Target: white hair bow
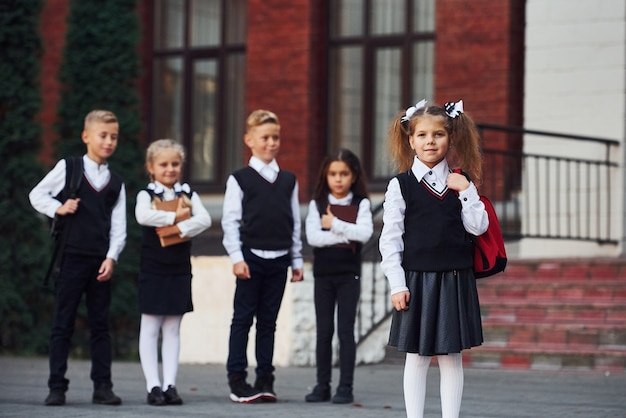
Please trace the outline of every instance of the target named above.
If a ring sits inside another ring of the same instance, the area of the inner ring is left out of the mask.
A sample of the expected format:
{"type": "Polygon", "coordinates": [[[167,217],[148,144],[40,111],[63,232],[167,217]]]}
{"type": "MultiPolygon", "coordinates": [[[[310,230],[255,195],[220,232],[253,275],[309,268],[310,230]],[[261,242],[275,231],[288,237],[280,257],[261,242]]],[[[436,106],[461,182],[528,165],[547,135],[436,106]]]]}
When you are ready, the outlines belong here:
{"type": "Polygon", "coordinates": [[[456,103],[452,102],[447,102],[444,106],[445,111],[448,116],[452,118],[456,117],[460,114],[464,112],[463,109],[463,102],[464,101],[460,100],[456,103]]]}
{"type": "Polygon", "coordinates": [[[403,123],[409,121],[410,119],[416,111],[422,108],[426,107],[427,100],[423,99],[417,103],[413,106],[410,107],[406,109],[405,115],[401,119],[401,123],[403,123]]]}
{"type": "Polygon", "coordinates": [[[189,195],[191,192],[190,186],[186,183],[185,183],[182,185],[179,184],[181,183],[176,183],[174,186],[174,190],[177,196],[181,194],[183,192],[189,195]]]}
{"type": "Polygon", "coordinates": [[[153,191],[155,195],[162,195],[164,192],[164,188],[161,184],[157,184],[150,182],[147,187],[148,189],[153,191]]]}

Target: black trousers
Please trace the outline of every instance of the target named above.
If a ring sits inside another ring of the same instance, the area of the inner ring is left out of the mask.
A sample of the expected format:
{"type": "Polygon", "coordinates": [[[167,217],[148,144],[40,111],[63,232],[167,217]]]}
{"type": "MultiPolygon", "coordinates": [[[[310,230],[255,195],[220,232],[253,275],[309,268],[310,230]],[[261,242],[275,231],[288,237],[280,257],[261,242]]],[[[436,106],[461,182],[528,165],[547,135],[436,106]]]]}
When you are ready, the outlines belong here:
{"type": "Polygon", "coordinates": [[[317,374],[317,384],[330,384],[331,380],[332,356],[332,341],[334,332],[335,316],[335,307],[337,307],[337,332],[339,343],[339,363],[340,373],[339,386],[352,386],[353,383],[356,354],[356,345],[354,333],[355,319],[360,296],[361,284],[359,276],[349,275],[315,277],[314,294],[317,328],[316,352],[317,374]]]}
{"type": "Polygon", "coordinates": [[[247,355],[248,335],[254,319],[256,316],[256,340],[255,351],[257,364],[256,373],[258,377],[274,372],[273,359],[276,323],[286,284],[287,272],[291,260],[289,255],[274,259],[264,259],[254,255],[249,249],[243,248],[244,258],[250,269],[251,279],[236,279],[236,287],[234,299],[234,311],[231,326],[229,342],[229,353],[227,363],[227,371],[229,379],[235,375],[246,377],[248,364],[247,355]]]}
{"type": "Polygon", "coordinates": [[[85,294],[88,322],[90,330],[90,349],[92,365],[90,376],[95,386],[111,383],[111,339],[109,333],[109,309],[111,298],[111,281],[98,282],[96,278],[103,259],[98,257],[65,254],[62,262],[60,274],[56,283],[56,303],[49,344],[49,357],[50,373],[48,384],[50,389],[68,390],[69,381],[65,376],[67,369],[67,362],[69,354],[71,338],[73,334],[77,310],[83,294],[85,294]]]}

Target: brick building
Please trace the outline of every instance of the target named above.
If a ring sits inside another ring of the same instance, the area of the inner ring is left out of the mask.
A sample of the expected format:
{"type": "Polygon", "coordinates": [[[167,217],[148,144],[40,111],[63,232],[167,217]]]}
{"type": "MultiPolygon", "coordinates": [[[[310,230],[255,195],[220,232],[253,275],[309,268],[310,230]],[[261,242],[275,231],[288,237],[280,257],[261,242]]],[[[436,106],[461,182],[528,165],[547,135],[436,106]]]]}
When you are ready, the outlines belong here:
{"type": "MultiPolygon", "coordinates": [[[[466,109],[478,122],[521,126],[523,119],[524,0],[482,0],[478,3],[459,0],[374,0],[363,1],[297,0],[157,0],[138,0],[137,12],[142,34],[140,49],[143,76],[139,84],[145,130],[144,141],[170,136],[185,143],[190,155],[186,177],[198,189],[206,193],[222,193],[227,174],[248,159],[241,140],[245,115],[254,108],[269,108],[281,117],[283,143],[278,162],[298,175],[303,202],[310,196],[320,161],[326,153],[344,145],[359,153],[368,172],[372,190],[382,192],[391,173],[385,147],[385,133],[392,115],[423,97],[440,104],[449,100],[465,99],[466,109]]],[[[58,73],[69,6],[69,0],[46,0],[40,27],[45,47],[41,80],[44,106],[40,117],[44,125],[44,157],[50,157],[56,104],[59,99],[58,73]]]]}

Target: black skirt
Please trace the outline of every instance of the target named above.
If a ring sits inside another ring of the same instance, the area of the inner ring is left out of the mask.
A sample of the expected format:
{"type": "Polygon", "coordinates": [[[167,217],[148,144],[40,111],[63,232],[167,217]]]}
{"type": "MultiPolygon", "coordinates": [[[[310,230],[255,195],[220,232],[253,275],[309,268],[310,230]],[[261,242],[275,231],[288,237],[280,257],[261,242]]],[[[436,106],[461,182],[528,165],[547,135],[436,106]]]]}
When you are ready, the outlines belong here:
{"type": "Polygon", "coordinates": [[[139,279],[138,295],[139,303],[139,309],[141,313],[155,315],[180,315],[193,310],[191,291],[191,285],[192,275],[162,275],[143,273],[139,272],[139,279]]]}
{"type": "Polygon", "coordinates": [[[476,282],[472,269],[458,271],[440,272],[406,272],[406,282],[410,292],[409,309],[405,311],[394,311],[392,319],[389,341],[390,346],[396,347],[398,351],[430,356],[461,352],[461,350],[481,345],[483,341],[481,318],[476,282]]]}

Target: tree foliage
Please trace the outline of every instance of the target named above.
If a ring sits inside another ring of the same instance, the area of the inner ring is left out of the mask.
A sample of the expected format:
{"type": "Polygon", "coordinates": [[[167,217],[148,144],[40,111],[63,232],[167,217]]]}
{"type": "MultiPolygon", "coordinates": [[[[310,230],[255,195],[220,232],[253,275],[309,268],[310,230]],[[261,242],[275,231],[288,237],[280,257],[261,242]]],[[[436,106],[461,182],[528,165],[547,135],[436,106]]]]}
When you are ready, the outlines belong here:
{"type": "Polygon", "coordinates": [[[41,126],[35,121],[41,105],[38,77],[40,72],[41,42],[37,30],[41,8],[41,0],[26,0],[17,2],[0,2],[0,154],[4,157],[0,166],[0,283],[0,352],[38,353],[46,350],[48,321],[45,312],[52,304],[49,295],[43,292],[41,286],[49,254],[47,229],[31,206],[27,196],[32,186],[43,176],[43,168],[36,159],[40,143],[41,126]]]}
{"type": "MultiPolygon", "coordinates": [[[[59,123],[57,127],[60,139],[57,143],[57,153],[60,158],[71,155],[81,155],[86,151],[81,139],[85,114],[94,109],[105,109],[114,112],[119,120],[120,132],[118,147],[109,162],[112,170],[120,174],[124,180],[127,194],[127,243],[113,274],[113,296],[111,308],[112,334],[114,353],[117,357],[128,357],[136,354],[136,335],[138,327],[138,315],[136,297],[136,284],[139,261],[139,240],[140,230],[134,219],[135,195],[144,184],[143,159],[139,138],[141,123],[136,82],[139,76],[139,59],[137,51],[139,39],[139,26],[136,10],[136,0],[118,0],[94,1],[72,0],[70,4],[66,41],[60,75],[62,94],[58,109],[59,123]]],[[[78,335],[77,353],[87,352],[88,339],[78,335]]]]}

